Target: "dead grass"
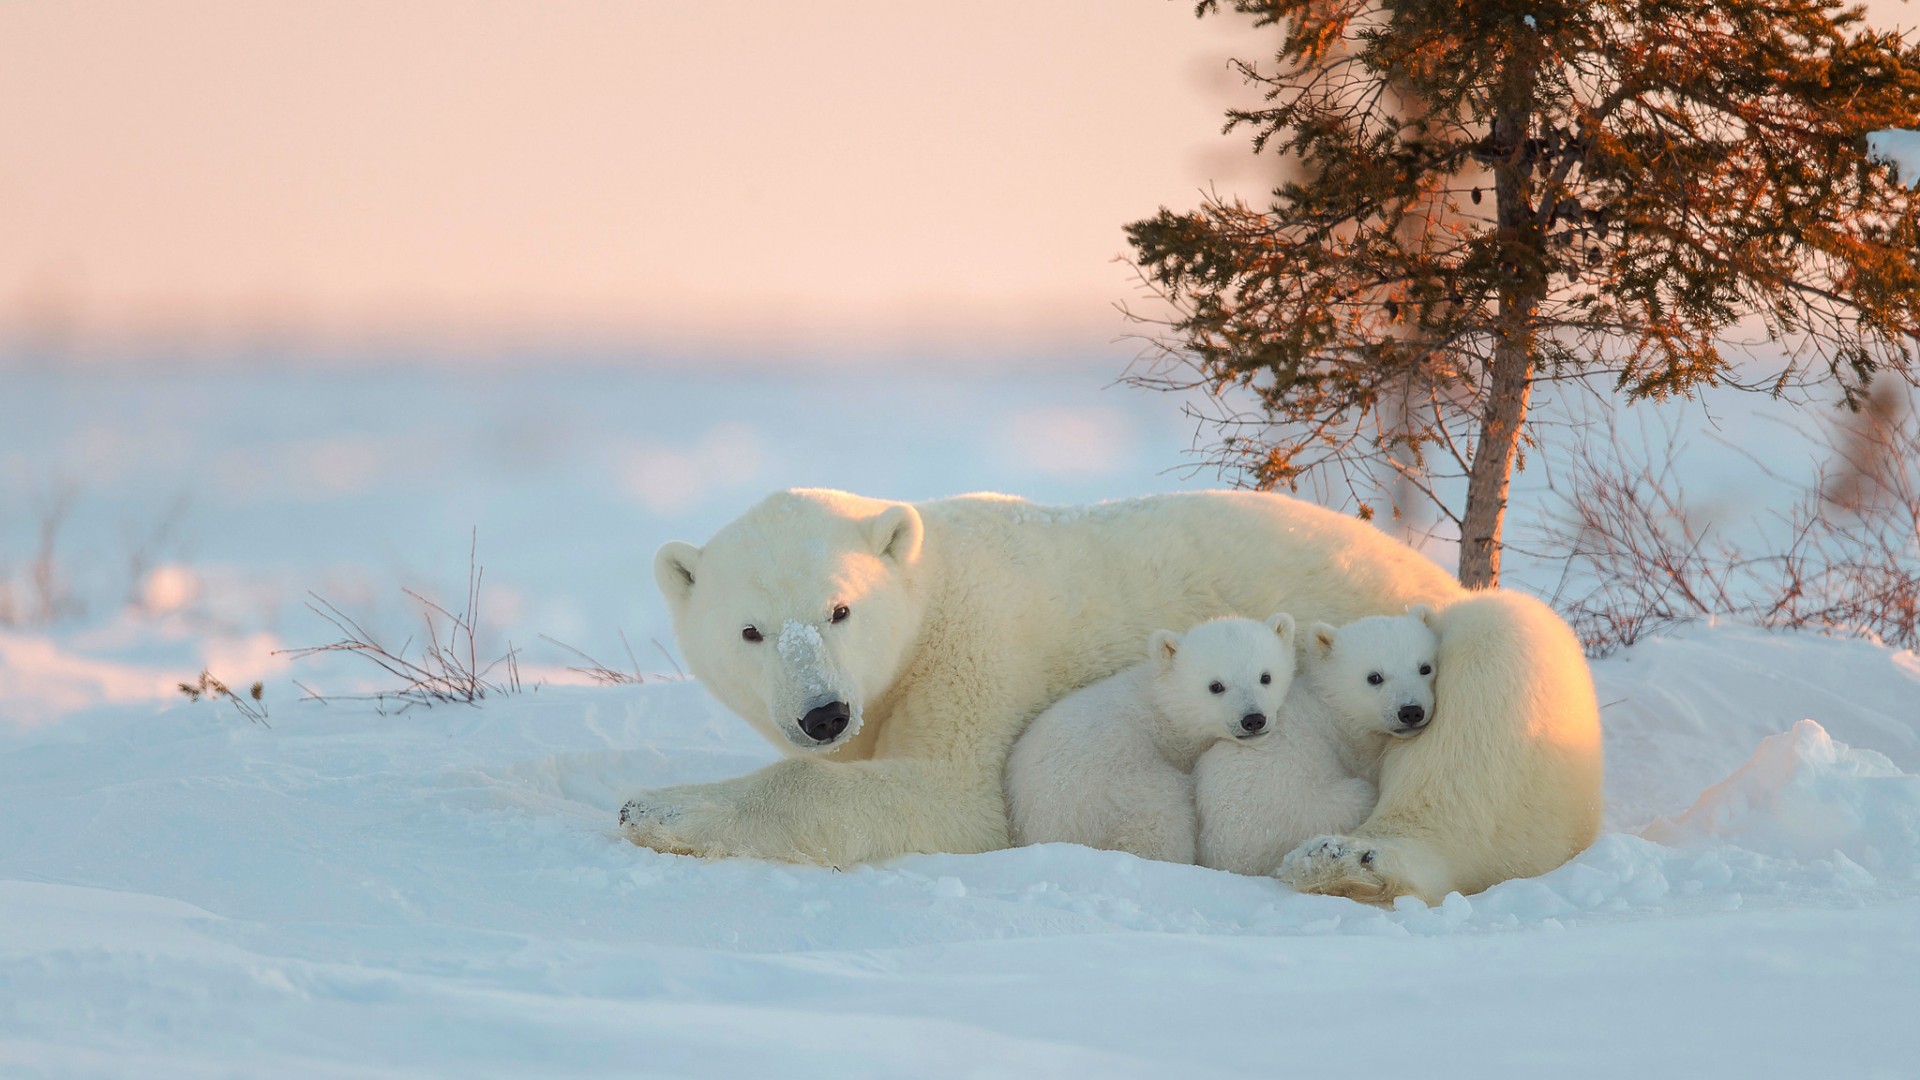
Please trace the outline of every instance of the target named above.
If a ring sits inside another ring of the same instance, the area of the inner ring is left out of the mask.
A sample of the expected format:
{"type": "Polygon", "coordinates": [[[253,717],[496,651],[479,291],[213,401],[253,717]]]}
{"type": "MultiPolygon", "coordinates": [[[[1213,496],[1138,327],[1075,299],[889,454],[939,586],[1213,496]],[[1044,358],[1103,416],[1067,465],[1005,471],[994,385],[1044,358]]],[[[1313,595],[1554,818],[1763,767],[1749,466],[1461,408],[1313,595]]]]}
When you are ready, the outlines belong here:
{"type": "MultiPolygon", "coordinates": [[[[650,676],[642,671],[630,643],[622,629],[618,634],[629,663],[629,667],[622,669],[613,668],[601,662],[581,649],[544,634],[538,636],[579,660],[580,664],[567,666],[567,670],[583,675],[601,685],[624,685],[639,684],[659,680],[662,676],[650,676]]],[[[678,679],[685,677],[678,664],[656,639],[653,644],[674,668],[678,679]]]]}
{"type": "Polygon", "coordinates": [[[302,685],[308,699],[324,702],[332,699],[373,701],[381,713],[403,712],[414,707],[453,703],[474,706],[489,696],[521,693],[518,652],[509,640],[503,654],[484,662],[477,643],[484,570],[477,562],[477,532],[470,541],[468,580],[464,604],[457,613],[413,589],[402,590],[418,607],[424,630],[415,653],[415,638],[409,637],[394,648],[325,598],[312,593],[307,607],[332,627],[339,638],[326,644],[279,651],[297,661],[335,652],[357,656],[397,682],[397,686],[364,694],[322,695],[302,685]]]}
{"type": "Polygon", "coordinates": [[[227,684],[212,675],[209,670],[203,669],[194,682],[183,682],[178,684],[179,691],[196,703],[204,698],[211,700],[227,700],[246,720],[269,728],[267,707],[264,702],[264,683],[256,680],[244,695],[234,692],[227,684]]]}

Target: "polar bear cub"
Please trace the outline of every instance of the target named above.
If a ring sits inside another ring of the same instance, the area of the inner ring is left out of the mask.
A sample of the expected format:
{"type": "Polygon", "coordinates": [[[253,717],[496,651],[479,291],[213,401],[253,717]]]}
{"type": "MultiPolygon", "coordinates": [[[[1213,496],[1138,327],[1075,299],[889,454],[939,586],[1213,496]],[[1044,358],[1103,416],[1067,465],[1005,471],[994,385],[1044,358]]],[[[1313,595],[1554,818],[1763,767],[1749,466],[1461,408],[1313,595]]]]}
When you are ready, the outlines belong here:
{"type": "Polygon", "coordinates": [[[1211,743],[1264,731],[1284,698],[1295,669],[1294,619],[1281,613],[1263,622],[1242,618],[1222,618],[1200,624],[1183,635],[1160,629],[1149,638],[1146,661],[1065,697],[1038,716],[1010,751],[1005,779],[1014,844],[1069,842],[1173,862],[1194,862],[1196,827],[1192,766],[1211,743]]]}
{"type": "Polygon", "coordinates": [[[1194,772],[1198,825],[1196,857],[1202,865],[1248,875],[1271,874],[1287,854],[1312,837],[1351,831],[1370,815],[1376,802],[1381,756],[1391,740],[1414,737],[1432,721],[1434,700],[1434,670],[1438,645],[1431,609],[1417,605],[1406,615],[1362,618],[1337,629],[1323,623],[1312,626],[1307,671],[1293,684],[1272,723],[1258,733],[1213,745],[1197,761],[1194,772]]]}

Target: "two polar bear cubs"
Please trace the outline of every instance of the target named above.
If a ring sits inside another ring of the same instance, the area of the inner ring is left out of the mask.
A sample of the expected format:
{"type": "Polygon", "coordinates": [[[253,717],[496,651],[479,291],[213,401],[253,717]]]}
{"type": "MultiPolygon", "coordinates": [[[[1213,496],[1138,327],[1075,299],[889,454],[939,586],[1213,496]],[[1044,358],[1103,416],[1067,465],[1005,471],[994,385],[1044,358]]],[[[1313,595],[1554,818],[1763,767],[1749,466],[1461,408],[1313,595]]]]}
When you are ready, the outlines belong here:
{"type": "Polygon", "coordinates": [[[1228,617],[1201,624],[1183,635],[1161,629],[1150,636],[1147,661],[1069,695],[1038,716],[1015,745],[1007,763],[1006,784],[1015,843],[1069,842],[1249,874],[1271,873],[1286,854],[1313,836],[1350,831],[1373,811],[1381,756],[1392,739],[1416,736],[1432,718],[1436,639],[1429,609],[1417,606],[1407,615],[1364,618],[1340,627],[1313,625],[1306,672],[1297,672],[1295,621],[1283,612],[1265,621],[1228,617]]]}

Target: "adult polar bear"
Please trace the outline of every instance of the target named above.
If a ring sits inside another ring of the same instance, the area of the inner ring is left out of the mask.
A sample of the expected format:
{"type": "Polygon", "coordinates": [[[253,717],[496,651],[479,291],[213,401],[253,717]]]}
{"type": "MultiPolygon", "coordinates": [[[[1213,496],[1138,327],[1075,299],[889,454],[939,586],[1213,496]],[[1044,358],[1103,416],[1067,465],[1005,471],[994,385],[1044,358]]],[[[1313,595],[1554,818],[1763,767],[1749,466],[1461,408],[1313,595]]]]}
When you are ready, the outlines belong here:
{"type": "Polygon", "coordinates": [[[1078,508],[1050,508],[991,494],[906,505],[821,489],[775,493],[720,530],[704,548],[672,541],[658,551],[654,567],[689,668],[717,697],[792,756],[742,778],[642,792],[620,814],[633,842],[666,852],[806,861],[842,866],[913,852],[981,852],[1009,844],[1001,775],[1011,745],[1032,717],[1064,695],[1131,665],[1153,629],[1184,629],[1214,616],[1288,611],[1303,625],[1402,612],[1416,602],[1443,612],[1434,729],[1395,748],[1383,766],[1379,807],[1350,837],[1327,838],[1289,862],[1287,878],[1303,889],[1380,900],[1407,893],[1430,901],[1555,868],[1592,841],[1601,807],[1599,727],[1594,692],[1577,642],[1557,617],[1515,594],[1469,595],[1431,561],[1365,523],[1285,496],[1247,492],[1172,494],[1078,508]],[[1463,634],[1443,630],[1451,606],[1478,612],[1463,634]]]}

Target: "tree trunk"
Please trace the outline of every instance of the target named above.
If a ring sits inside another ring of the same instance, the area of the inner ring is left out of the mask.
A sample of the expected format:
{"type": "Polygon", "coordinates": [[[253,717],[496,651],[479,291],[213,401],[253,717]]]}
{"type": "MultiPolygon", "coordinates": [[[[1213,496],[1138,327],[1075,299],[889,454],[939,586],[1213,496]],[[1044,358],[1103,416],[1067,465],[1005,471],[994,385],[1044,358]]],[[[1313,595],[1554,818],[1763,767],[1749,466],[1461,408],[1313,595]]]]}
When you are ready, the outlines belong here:
{"type": "Polygon", "coordinates": [[[1501,537],[1513,465],[1528,404],[1533,370],[1530,342],[1503,337],[1496,345],[1491,366],[1488,394],[1472,459],[1466,503],[1462,520],[1458,575],[1462,585],[1472,589],[1497,587],[1502,552],[1501,537]]]}
{"type": "Polygon", "coordinates": [[[1513,467],[1528,406],[1534,366],[1533,317],[1543,294],[1541,236],[1528,198],[1532,165],[1527,158],[1528,112],[1514,109],[1495,117],[1492,140],[1504,158],[1494,165],[1494,182],[1502,263],[1507,267],[1509,285],[1502,289],[1478,438],[1474,448],[1461,530],[1458,576],[1462,584],[1473,589],[1497,587],[1501,557],[1501,537],[1513,467]]]}

